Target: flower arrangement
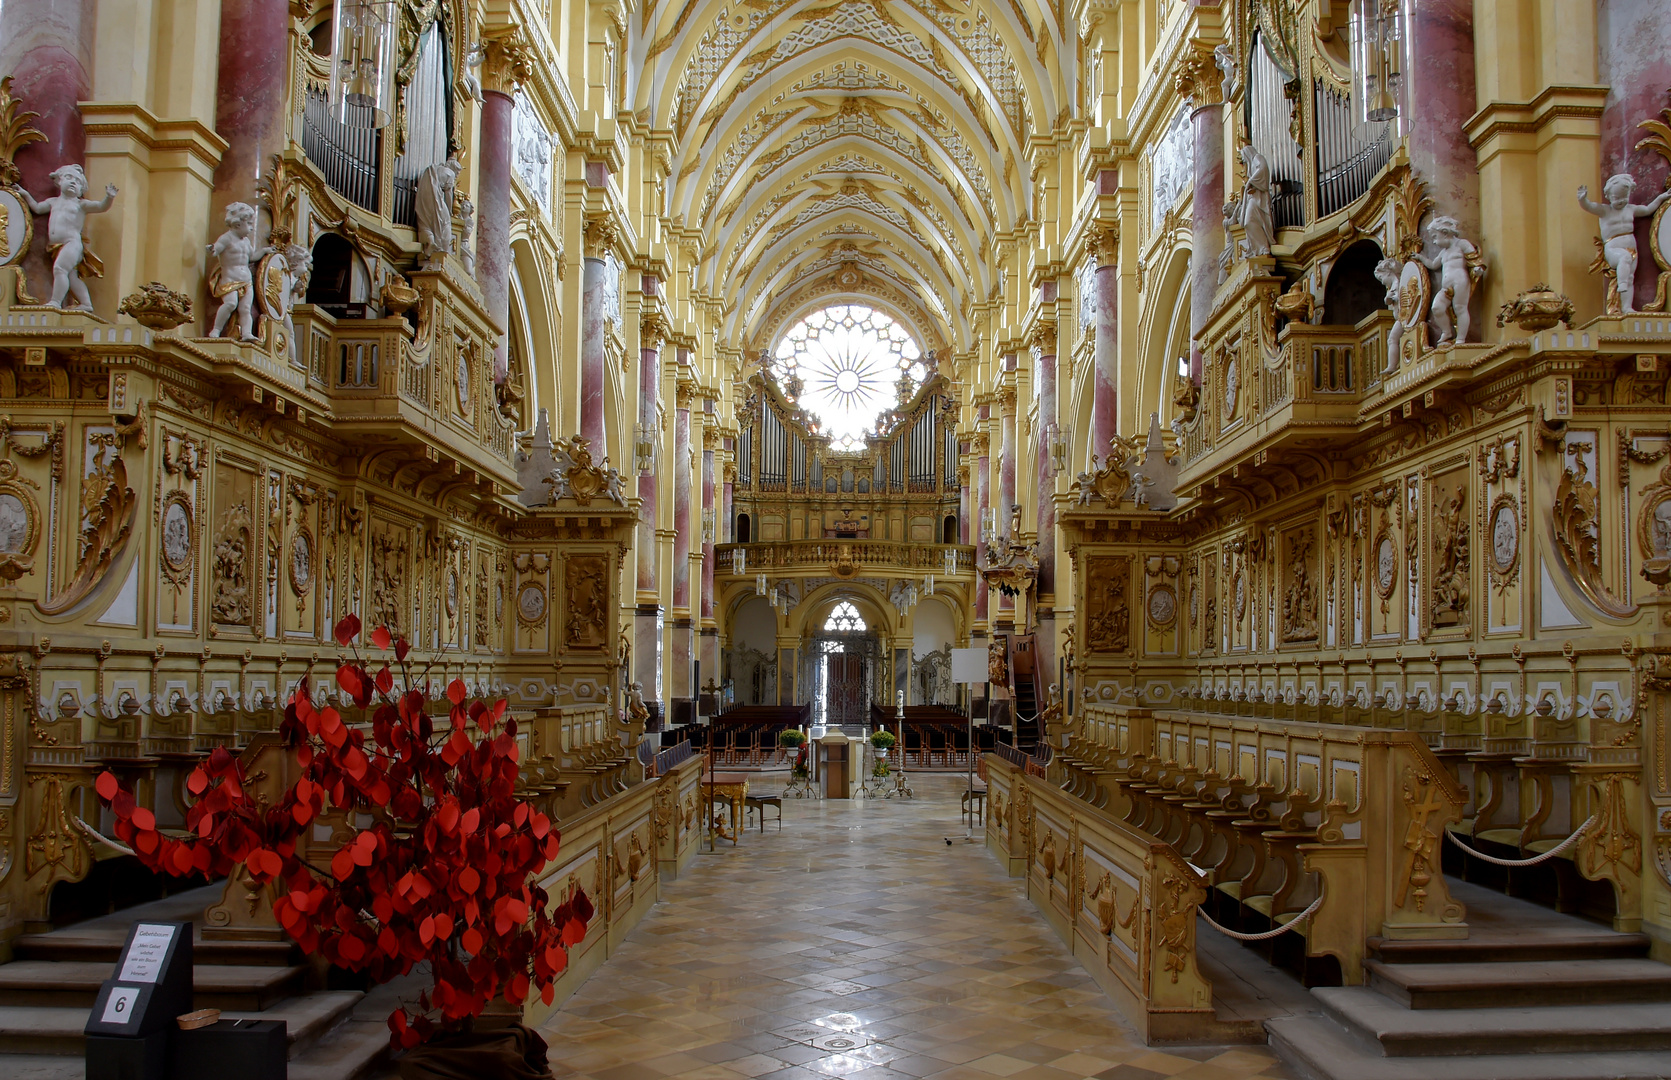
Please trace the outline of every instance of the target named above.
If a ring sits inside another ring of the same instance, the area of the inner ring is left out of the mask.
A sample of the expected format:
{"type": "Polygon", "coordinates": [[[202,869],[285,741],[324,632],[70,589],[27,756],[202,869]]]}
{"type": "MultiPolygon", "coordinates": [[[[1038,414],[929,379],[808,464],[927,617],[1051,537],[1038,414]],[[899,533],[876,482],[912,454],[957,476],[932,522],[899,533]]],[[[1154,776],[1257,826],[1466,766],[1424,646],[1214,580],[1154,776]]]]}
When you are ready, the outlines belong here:
{"type": "MultiPolygon", "coordinates": [[[[399,689],[386,658],[374,671],[356,652],[336,670],[336,687],[370,716],[369,728],[351,725],[335,707],[315,707],[304,679],[287,705],[280,732],[301,773],[279,800],[267,806],[253,799],[240,759],[219,747],[189,775],[185,788],[196,800],[185,815],[189,833],[179,839],[159,831],[154,816],[107,770],[96,781],[98,796],[114,811],[116,835],[151,869],[174,875],[229,875],[241,862],[254,882],[276,889],[272,912],[303,951],[381,983],[427,964],[432,981],[413,1009],[397,1008],[388,1018],[393,1048],[412,1048],[440,1033],[462,1030],[497,996],[516,1006],[536,992],[549,1005],[572,946],[583,940],[594,906],[579,887],[548,911],[549,896],[531,878],[559,853],[559,834],[545,814],[515,795],[520,759],[516,720],[505,716],[507,701],[470,701],[462,680],[446,687],[447,715],[441,727],[431,715],[422,674],[415,681],[406,663],[410,645],[380,626],[369,637],[381,652],[392,651],[406,689],[399,689]],[[331,810],[373,818],[331,855],[328,866],[316,865],[306,841],[317,818],[331,810]]],[[[350,648],[362,627],[352,614],[335,627],[336,642],[350,648]]]]}
{"type": "Polygon", "coordinates": [[[778,732],[778,743],[781,747],[792,748],[798,747],[807,741],[806,733],[798,729],[790,728],[778,732]]]}
{"type": "Polygon", "coordinates": [[[884,729],[878,729],[870,734],[869,739],[873,747],[880,752],[885,752],[893,747],[897,743],[896,735],[884,729]]]}

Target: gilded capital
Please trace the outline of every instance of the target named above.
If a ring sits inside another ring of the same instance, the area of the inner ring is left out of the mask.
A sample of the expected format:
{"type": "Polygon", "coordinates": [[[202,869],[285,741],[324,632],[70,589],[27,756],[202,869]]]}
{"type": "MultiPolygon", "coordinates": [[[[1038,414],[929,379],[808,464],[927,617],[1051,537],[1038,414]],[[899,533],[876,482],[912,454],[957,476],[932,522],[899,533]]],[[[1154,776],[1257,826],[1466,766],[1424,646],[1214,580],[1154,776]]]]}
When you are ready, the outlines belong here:
{"type": "Polygon", "coordinates": [[[1213,47],[1198,39],[1192,39],[1180,53],[1174,77],[1176,89],[1180,96],[1189,99],[1196,107],[1218,104],[1223,101],[1219,71],[1214,58],[1213,47]]]}
{"type": "Polygon", "coordinates": [[[1117,263],[1120,238],[1119,226],[1112,222],[1096,222],[1088,227],[1086,237],[1086,248],[1097,260],[1100,267],[1117,263]]]}
{"type": "Polygon", "coordinates": [[[1057,330],[1056,323],[1052,320],[1041,320],[1033,326],[1029,336],[1029,343],[1031,347],[1042,355],[1055,355],[1057,343],[1057,330]]]}
{"type": "Polygon", "coordinates": [[[482,43],[482,60],[480,70],[480,80],[484,90],[513,95],[518,87],[531,79],[534,71],[533,56],[520,28],[513,26],[485,37],[482,43]]]}
{"type": "Polygon", "coordinates": [[[976,430],[971,439],[971,456],[976,458],[989,455],[989,434],[984,430],[976,430]]]}
{"type": "Polygon", "coordinates": [[[617,230],[612,218],[607,216],[586,218],[583,228],[583,248],[585,257],[600,259],[617,248],[618,239],[617,230]]]}
{"type": "Polygon", "coordinates": [[[642,315],[640,325],[640,348],[659,351],[665,343],[668,332],[667,320],[659,311],[653,310],[642,315]]]}

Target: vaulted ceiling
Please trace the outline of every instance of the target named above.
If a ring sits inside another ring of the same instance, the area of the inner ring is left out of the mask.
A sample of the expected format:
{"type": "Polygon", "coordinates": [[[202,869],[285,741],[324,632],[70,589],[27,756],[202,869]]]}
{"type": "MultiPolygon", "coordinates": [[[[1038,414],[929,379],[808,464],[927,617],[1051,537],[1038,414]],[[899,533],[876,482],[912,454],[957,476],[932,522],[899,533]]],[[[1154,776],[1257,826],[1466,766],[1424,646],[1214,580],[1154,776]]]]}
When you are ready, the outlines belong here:
{"type": "Polygon", "coordinates": [[[725,342],[759,348],[793,316],[821,302],[868,300],[907,320],[925,337],[924,347],[966,348],[971,307],[995,293],[994,246],[1023,227],[1033,198],[1025,151],[1030,134],[1051,125],[1072,93],[1060,87],[1061,0],[977,4],[956,0],[733,0],[701,3],[647,2],[629,36],[628,98],[639,117],[674,138],[667,211],[677,233],[700,244],[696,287],[721,305],[725,342]]]}

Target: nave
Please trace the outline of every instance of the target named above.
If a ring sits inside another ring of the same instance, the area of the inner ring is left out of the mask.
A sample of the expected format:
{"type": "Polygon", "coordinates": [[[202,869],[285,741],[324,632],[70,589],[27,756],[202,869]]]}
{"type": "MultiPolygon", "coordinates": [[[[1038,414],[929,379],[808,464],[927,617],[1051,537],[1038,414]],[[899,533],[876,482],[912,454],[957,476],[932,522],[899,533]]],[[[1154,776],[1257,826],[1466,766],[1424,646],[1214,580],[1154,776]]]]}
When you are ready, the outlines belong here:
{"type": "Polygon", "coordinates": [[[1248,1080],[1288,1077],[1264,1047],[1147,1048],[981,842],[965,843],[958,801],[962,777],[915,775],[916,800],[785,800],[782,832],[768,814],[764,834],[752,827],[735,848],[720,840],[718,854],[701,854],[677,880],[662,882],[663,900],[544,1026],[553,1074],[583,1080],[704,1080],[849,1078],[853,1080],[987,1080],[993,1076],[1027,1080],[1152,1080],[1248,1080]]]}

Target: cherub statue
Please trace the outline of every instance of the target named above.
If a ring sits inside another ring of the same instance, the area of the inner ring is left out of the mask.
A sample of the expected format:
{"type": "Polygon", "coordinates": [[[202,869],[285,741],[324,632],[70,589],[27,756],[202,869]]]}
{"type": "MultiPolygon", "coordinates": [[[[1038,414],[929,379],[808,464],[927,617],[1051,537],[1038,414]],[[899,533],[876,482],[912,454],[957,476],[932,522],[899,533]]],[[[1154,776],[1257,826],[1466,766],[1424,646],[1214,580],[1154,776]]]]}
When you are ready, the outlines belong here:
{"type": "Polygon", "coordinates": [[[1633,219],[1653,214],[1671,195],[1671,189],[1662,192],[1648,204],[1633,204],[1630,199],[1636,185],[1634,180],[1629,174],[1619,173],[1609,178],[1602,188],[1606,204],[1599,204],[1589,201],[1587,185],[1578,187],[1578,201],[1585,210],[1599,217],[1602,246],[1602,257],[1614,272],[1622,313],[1634,313],[1634,281],[1638,258],[1633,219]]]}
{"type": "Polygon", "coordinates": [[[1078,506],[1091,506],[1091,498],[1095,492],[1094,475],[1086,471],[1080,471],[1075,479],[1078,489],[1078,506]]]}
{"type": "Polygon", "coordinates": [[[622,478],[618,470],[609,467],[605,472],[604,486],[605,496],[618,505],[625,506],[626,500],[622,478]]]}
{"type": "Polygon", "coordinates": [[[1218,284],[1223,285],[1228,279],[1230,267],[1236,256],[1237,247],[1230,231],[1232,225],[1236,224],[1239,204],[1233,199],[1223,204],[1221,209],[1225,239],[1218,261],[1218,284]]]}
{"type": "Polygon", "coordinates": [[[459,225],[458,255],[468,277],[475,278],[475,257],[472,244],[472,238],[474,231],[475,204],[462,190],[455,193],[455,220],[459,225]]]}
{"type": "Polygon", "coordinates": [[[119,189],[107,183],[104,198],[98,201],[83,198],[89,184],[80,164],[68,164],[50,173],[59,194],[39,201],[19,186],[18,190],[33,214],[48,215],[48,253],[53,261],[53,289],[49,305],[63,310],[66,296],[74,297],[77,306],[68,310],[92,311],[92,307],[87,289],[79,274],[83,265],[94,277],[103,277],[103,265],[86,246],[83,231],[88,213],[108,212],[119,189]]]}
{"type": "Polygon", "coordinates": [[[1238,203],[1237,220],[1244,230],[1241,251],[1242,257],[1262,257],[1270,254],[1274,233],[1271,181],[1269,162],[1259,150],[1250,144],[1240,148],[1240,156],[1248,178],[1238,203]]]}
{"type": "Polygon", "coordinates": [[[1233,45],[1229,42],[1225,42],[1214,48],[1214,63],[1222,75],[1221,86],[1222,99],[1228,102],[1232,97],[1236,86],[1237,72],[1233,45]]]}
{"type": "Polygon", "coordinates": [[[1384,305],[1395,313],[1395,321],[1390,331],[1386,367],[1381,375],[1392,374],[1398,367],[1401,341],[1408,328],[1403,324],[1400,306],[1400,286],[1404,263],[1395,258],[1385,258],[1378,263],[1374,271],[1374,276],[1386,289],[1384,305]]]}
{"type": "Polygon", "coordinates": [[[243,341],[258,341],[254,331],[254,283],[251,265],[269,252],[270,248],[256,248],[252,239],[257,213],[254,207],[242,202],[234,202],[225,209],[225,222],[228,227],[208,250],[218,261],[209,281],[211,296],[222,301],[209,336],[218,338],[222,336],[233,313],[238,315],[240,336],[243,341]]]}
{"type": "Polygon", "coordinates": [[[1415,258],[1437,276],[1430,313],[1438,332],[1437,340],[1440,345],[1467,342],[1470,330],[1470,302],[1473,285],[1484,276],[1485,266],[1476,246],[1460,236],[1460,226],[1454,217],[1436,216],[1429,224],[1429,237],[1435,254],[1417,253],[1415,258]]]}
{"type": "Polygon", "coordinates": [[[628,718],[635,723],[642,723],[649,718],[650,713],[642,697],[642,686],[638,681],[629,683],[626,699],[628,718]]]}

